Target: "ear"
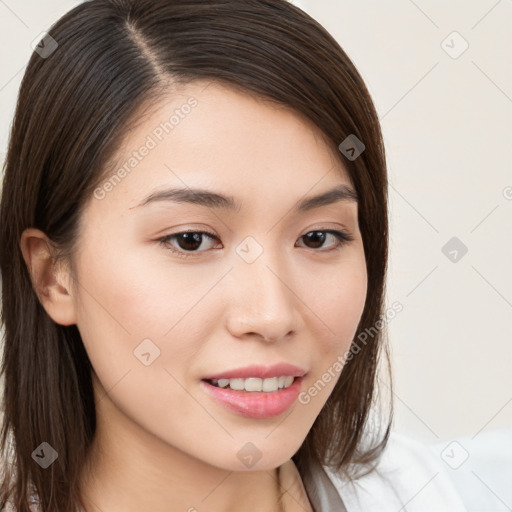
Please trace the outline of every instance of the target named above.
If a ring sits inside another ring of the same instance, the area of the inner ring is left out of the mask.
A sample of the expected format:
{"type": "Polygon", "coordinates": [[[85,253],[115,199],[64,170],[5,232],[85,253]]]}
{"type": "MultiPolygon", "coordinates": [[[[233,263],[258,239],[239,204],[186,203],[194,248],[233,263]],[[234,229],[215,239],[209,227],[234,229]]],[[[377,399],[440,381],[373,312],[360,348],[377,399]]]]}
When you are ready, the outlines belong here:
{"type": "Polygon", "coordinates": [[[21,234],[20,247],[31,278],[33,287],[42,305],[50,317],[57,323],[63,325],[71,325],[76,324],[76,315],[71,286],[71,275],[65,270],[57,266],[53,260],[53,252],[48,238],[42,231],[35,228],[28,228],[21,234]]]}

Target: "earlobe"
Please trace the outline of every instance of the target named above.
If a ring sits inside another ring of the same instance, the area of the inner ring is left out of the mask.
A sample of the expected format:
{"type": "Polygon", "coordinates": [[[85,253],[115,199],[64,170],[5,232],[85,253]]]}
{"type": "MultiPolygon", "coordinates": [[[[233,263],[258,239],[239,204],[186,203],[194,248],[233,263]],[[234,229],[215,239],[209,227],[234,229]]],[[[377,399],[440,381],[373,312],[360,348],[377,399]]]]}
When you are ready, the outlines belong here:
{"type": "Polygon", "coordinates": [[[71,290],[71,277],[69,273],[54,263],[51,244],[44,232],[35,228],[27,228],[21,235],[20,246],[32,283],[34,290],[47,313],[56,323],[63,325],[71,325],[76,324],[76,317],[75,306],[71,290]]]}

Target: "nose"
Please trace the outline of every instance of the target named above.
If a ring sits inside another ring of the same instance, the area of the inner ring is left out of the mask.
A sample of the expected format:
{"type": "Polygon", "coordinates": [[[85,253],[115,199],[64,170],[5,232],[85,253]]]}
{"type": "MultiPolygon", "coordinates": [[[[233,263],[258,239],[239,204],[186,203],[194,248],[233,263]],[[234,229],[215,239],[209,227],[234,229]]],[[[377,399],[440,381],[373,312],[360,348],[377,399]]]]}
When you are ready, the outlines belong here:
{"type": "Polygon", "coordinates": [[[228,304],[227,327],[230,333],[236,338],[258,337],[267,342],[278,341],[297,332],[300,327],[299,305],[301,301],[293,290],[293,277],[290,270],[283,270],[284,265],[280,264],[276,258],[270,258],[269,254],[264,252],[257,260],[249,264],[242,260],[237,262],[235,268],[231,273],[230,285],[227,292],[229,296],[226,302],[228,304]]]}

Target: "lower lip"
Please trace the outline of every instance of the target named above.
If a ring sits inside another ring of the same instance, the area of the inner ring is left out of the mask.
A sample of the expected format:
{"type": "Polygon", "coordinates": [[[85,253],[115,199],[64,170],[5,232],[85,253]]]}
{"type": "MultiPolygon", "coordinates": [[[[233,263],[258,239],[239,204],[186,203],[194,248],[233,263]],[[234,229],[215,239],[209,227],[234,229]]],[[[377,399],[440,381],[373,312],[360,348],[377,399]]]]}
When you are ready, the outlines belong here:
{"type": "Polygon", "coordinates": [[[268,418],[276,416],[286,411],[297,399],[300,389],[303,377],[296,377],[290,386],[274,392],[254,392],[238,391],[214,386],[206,381],[202,380],[201,385],[206,392],[228,409],[240,415],[251,418],[268,418]]]}

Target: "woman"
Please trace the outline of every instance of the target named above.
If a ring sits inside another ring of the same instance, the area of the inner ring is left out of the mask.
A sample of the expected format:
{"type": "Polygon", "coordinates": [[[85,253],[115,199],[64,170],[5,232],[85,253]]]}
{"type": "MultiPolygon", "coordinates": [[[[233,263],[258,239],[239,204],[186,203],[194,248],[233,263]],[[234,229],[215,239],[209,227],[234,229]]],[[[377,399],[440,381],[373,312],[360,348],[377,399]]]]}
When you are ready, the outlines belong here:
{"type": "MultiPolygon", "coordinates": [[[[54,24],[30,59],[20,90],[7,156],[0,212],[0,234],[5,338],[2,370],[5,380],[2,444],[6,461],[1,500],[15,511],[254,511],[349,510],[397,510],[419,489],[407,488],[398,472],[389,479],[379,471],[393,464],[391,455],[403,451],[408,462],[421,458],[406,469],[424,476],[436,465],[398,436],[390,436],[391,409],[386,423],[374,414],[379,356],[388,352],[381,331],[388,237],[386,164],[380,129],[373,103],[357,70],[333,38],[313,19],[284,0],[92,0],[79,5],[54,24]]],[[[464,510],[444,474],[406,510],[464,510]]]]}

